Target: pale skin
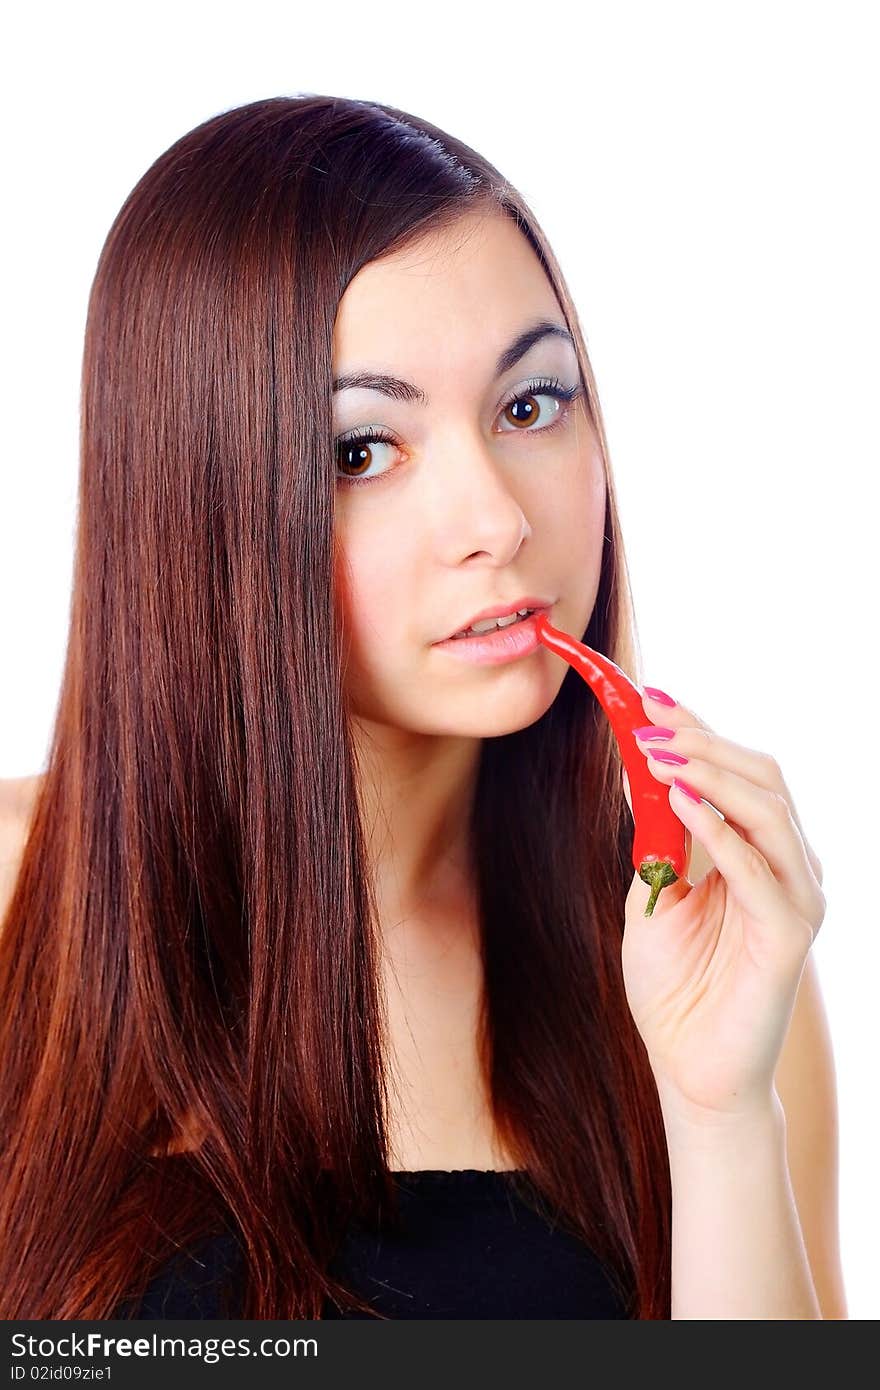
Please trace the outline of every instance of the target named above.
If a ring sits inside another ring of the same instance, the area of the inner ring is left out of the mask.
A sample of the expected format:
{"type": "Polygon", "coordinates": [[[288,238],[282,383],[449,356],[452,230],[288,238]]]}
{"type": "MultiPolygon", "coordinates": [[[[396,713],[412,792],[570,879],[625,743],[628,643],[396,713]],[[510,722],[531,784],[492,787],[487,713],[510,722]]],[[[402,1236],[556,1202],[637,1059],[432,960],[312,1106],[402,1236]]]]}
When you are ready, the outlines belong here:
{"type": "Polygon", "coordinates": [[[363,267],[342,296],[334,333],[334,377],[362,370],[393,374],[421,387],[429,404],[397,400],[361,387],[339,391],[333,403],[336,436],[377,425],[394,435],[395,443],[370,444],[369,484],[345,486],[354,470],[342,447],[336,530],[346,563],[341,579],[351,651],[345,672],[364,777],[362,782],[383,931],[391,1055],[400,1093],[388,1119],[395,1168],[514,1167],[497,1142],[476,1053],[475,1019],[481,984],[476,910],[464,831],[482,739],[519,729],[539,718],[554,700],[565,673],[557,662],[518,662],[490,669],[467,667],[432,646],[484,608],[532,594],[555,601],[554,618],[569,630],[583,631],[592,610],[599,582],[605,501],[605,471],[582,396],[558,429],[565,407],[545,392],[533,396],[537,414],[526,430],[511,418],[506,403],[525,396],[534,378],[558,379],[568,389],[581,385],[572,343],[547,335],[498,378],[492,371],[499,355],[524,329],[542,320],[566,326],[552,290],[525,240],[501,220],[467,219],[452,233],[427,239],[411,252],[363,267]]]}
{"type": "Polygon", "coordinates": [[[698,872],[692,859],[687,876],[662,891],[652,919],[643,915],[650,889],[634,874],[626,905],[623,961],[628,1001],[648,1051],[660,1095],[670,1159],[673,1197],[672,1318],[806,1319],[846,1317],[836,1218],[836,1154],[820,1127],[824,1118],[836,1133],[832,1059],[810,948],[825,917],[821,864],[808,842],[781,770],[772,757],[722,738],[691,710],[643,697],[649,723],[673,730],[662,742],[637,737],[656,779],[670,788],[677,777],[704,799],[696,803],[673,789],[669,801],[704,852],[698,872]],[[686,762],[675,766],[653,760],[651,749],[674,752],[686,762]],[[824,1160],[829,1169],[816,1190],[816,1167],[824,1160]],[[821,1148],[811,1152],[805,1145],[818,1128],[821,1148]],[[823,1099],[810,1105],[803,1099],[812,1085],[823,1099]],[[792,1126],[782,1099],[791,1084],[792,1126]],[[816,1077],[808,1076],[807,1059],[818,1061],[816,1077]],[[808,1042],[806,1057],[795,1051],[802,1040],[808,1042]],[[798,1175],[802,1212],[793,1175],[798,1175]]]}
{"type": "MultiPolygon", "coordinates": [[[[394,1169],[514,1167],[498,1142],[476,1056],[475,1018],[481,988],[476,901],[464,829],[482,739],[527,727],[550,707],[566,673],[566,663],[545,649],[499,667],[471,667],[431,647],[482,608],[533,593],[553,601],[552,622],[571,634],[585,631],[598,592],[606,485],[599,447],[581,396],[557,429],[542,432],[567,406],[527,386],[537,376],[580,385],[575,349],[559,337],[544,337],[499,377],[495,360],[523,329],[541,320],[565,326],[552,289],[525,238],[501,217],[469,218],[403,254],[365,265],[342,295],[333,340],[334,377],[358,371],[392,374],[421,388],[427,404],[359,388],[339,392],[334,401],[334,434],[381,426],[396,442],[370,444],[367,486],[337,485],[337,517],[349,658],[346,667],[382,935],[389,1049],[396,1097],[387,1120],[394,1169]],[[540,407],[534,423],[516,425],[506,406],[528,397],[540,407]]],[[[684,769],[650,764],[661,783],[682,776],[717,808],[674,804],[690,832],[689,879],[661,892],[650,933],[641,914],[649,889],[635,876],[627,902],[624,967],[629,1003],[654,1066],[667,1134],[673,1183],[672,1318],[846,1318],[837,1233],[837,1119],[833,1059],[811,945],[825,912],[820,873],[776,764],[715,734],[692,711],[645,700],[645,722],[674,727],[670,748],[691,760],[684,769]],[[704,1046],[722,1027],[731,1043],[721,1051],[704,1046]]],[[[4,783],[5,888],[10,889],[38,777],[4,783]]]]}

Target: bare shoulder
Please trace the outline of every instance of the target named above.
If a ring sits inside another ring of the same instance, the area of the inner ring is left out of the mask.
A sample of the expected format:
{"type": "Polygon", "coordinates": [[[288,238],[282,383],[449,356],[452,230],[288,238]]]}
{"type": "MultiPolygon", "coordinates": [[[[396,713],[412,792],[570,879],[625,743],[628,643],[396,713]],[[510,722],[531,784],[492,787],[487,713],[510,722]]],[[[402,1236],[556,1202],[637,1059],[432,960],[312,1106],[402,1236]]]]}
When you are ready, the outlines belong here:
{"type": "Polygon", "coordinates": [[[775,1085],[786,1116],[787,1157],[794,1195],[816,1289],[824,1319],[847,1319],[848,1315],[839,1244],[838,1211],[839,1129],[836,1076],[831,1034],[824,1005],[815,956],[809,952],[788,1033],[777,1067],[775,1085]]]}
{"type": "Polygon", "coordinates": [[[29,817],[36,795],[45,778],[44,772],[14,778],[0,778],[0,814],[17,813],[27,818],[29,817]]]}
{"type": "Polygon", "coordinates": [[[43,780],[44,773],[24,777],[0,779],[0,923],[5,914],[17,876],[36,796],[43,780]]]}

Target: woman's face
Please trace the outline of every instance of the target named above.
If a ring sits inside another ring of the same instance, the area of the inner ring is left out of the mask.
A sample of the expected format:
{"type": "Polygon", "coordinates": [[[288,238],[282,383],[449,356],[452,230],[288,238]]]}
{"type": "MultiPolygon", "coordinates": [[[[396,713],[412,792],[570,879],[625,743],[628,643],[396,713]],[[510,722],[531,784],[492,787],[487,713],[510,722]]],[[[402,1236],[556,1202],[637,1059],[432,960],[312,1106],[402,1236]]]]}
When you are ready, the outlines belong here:
{"type": "Polygon", "coordinates": [[[336,451],[336,531],[343,571],[339,576],[347,643],[346,692],[356,717],[415,734],[495,737],[530,725],[550,707],[568,667],[541,645],[527,655],[495,665],[475,665],[434,644],[467,625],[476,613],[529,595],[551,601],[551,623],[579,637],[589,622],[599,582],[604,527],[605,481],[598,441],[588,415],[574,347],[560,335],[545,335],[498,375],[497,361],[522,333],[541,321],[566,327],[553,290],[527,240],[503,214],[469,214],[444,234],[432,233],[407,252],[367,264],[352,280],[340,301],[333,339],[333,379],[358,372],[394,376],[417,387],[424,399],[404,399],[360,386],[334,392],[336,451]],[[553,396],[541,379],[581,393],[569,404],[553,396]],[[386,432],[392,442],[351,443],[352,434],[386,432]]]}

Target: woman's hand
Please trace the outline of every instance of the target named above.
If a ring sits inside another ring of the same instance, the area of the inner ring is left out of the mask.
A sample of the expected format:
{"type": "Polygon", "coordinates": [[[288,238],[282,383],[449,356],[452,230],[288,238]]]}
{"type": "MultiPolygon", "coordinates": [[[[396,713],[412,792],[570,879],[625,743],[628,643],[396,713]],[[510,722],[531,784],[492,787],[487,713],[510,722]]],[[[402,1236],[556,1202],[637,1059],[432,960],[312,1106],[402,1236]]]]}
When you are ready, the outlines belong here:
{"type": "Polygon", "coordinates": [[[696,804],[674,789],[669,800],[687,830],[688,874],[694,839],[704,848],[713,866],[696,885],[684,878],[662,889],[651,917],[643,916],[650,889],[635,873],[627,898],[622,960],[627,1000],[650,1059],[663,1105],[688,1119],[714,1119],[754,1112],[773,1100],[775,1068],[786,1036],[805,960],[825,915],[821,865],[808,844],[778,764],[771,757],[721,738],[691,711],[679,705],[669,706],[643,695],[647,718],[674,731],[673,738],[660,742],[638,741],[657,780],[671,787],[674,778],[683,781],[705,800],[696,804]],[[648,755],[651,748],[688,759],[684,764],[663,763],[648,755]]]}

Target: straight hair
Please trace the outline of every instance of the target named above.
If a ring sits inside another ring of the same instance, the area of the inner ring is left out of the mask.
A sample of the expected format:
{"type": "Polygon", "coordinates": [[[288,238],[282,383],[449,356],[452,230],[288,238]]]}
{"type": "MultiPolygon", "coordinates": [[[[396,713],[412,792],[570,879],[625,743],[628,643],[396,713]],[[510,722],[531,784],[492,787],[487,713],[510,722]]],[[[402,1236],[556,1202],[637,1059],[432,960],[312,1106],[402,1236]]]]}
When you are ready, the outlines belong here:
{"type": "MultiPolygon", "coordinates": [[[[350,1221],[397,1220],[385,1124],[388,1098],[376,901],[359,802],[356,754],[342,680],[346,655],[335,538],[331,342],[340,297],[360,268],[476,211],[511,217],[541,261],[575,341],[587,405],[604,461],[607,497],[600,585],[584,639],[637,679],[635,621],[605,431],[579,318],[555,256],[523,198],[483,156],[423,119],[376,102],[309,94],[259,100],[209,118],[162,153],[129,194],[103,245],[90,294],[84,343],[75,556],[66,655],[47,759],[0,938],[0,1313],[7,1319],[103,1319],[132,1306],[174,1253],[218,1231],[242,1249],[246,1319],[320,1318],[323,1301],[371,1312],[329,1269],[350,1221]]],[[[551,708],[527,729],[482,741],[471,828],[485,981],[479,1042],[495,1123],[521,1171],[514,1178],[525,1200],[586,1242],[606,1266],[631,1318],[670,1318],[671,1189],[665,1136],[654,1078],[625,997],[620,957],[634,833],[614,737],[593,693],[570,669],[551,708]]]]}

